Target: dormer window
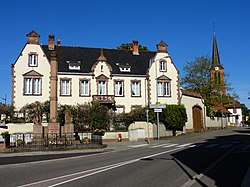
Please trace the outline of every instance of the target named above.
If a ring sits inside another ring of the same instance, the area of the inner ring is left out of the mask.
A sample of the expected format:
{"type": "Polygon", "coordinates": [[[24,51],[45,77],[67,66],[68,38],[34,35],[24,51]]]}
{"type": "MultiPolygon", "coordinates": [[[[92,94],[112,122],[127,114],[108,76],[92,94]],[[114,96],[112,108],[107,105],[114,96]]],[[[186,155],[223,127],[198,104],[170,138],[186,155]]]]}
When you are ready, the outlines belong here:
{"type": "Polygon", "coordinates": [[[130,67],[128,63],[125,65],[121,65],[118,63],[115,64],[119,66],[120,73],[121,72],[131,72],[131,65],[130,67]]]}
{"type": "Polygon", "coordinates": [[[167,65],[166,61],[160,61],[160,71],[167,71],[167,65]]]}
{"type": "Polygon", "coordinates": [[[73,62],[67,61],[67,62],[69,65],[69,70],[80,70],[81,68],[80,64],[81,66],[81,61],[73,62]]]}
{"type": "Polygon", "coordinates": [[[131,68],[129,67],[119,67],[120,71],[123,72],[130,72],[131,70],[131,68]]]}
{"type": "Polygon", "coordinates": [[[29,66],[32,67],[36,67],[37,65],[37,54],[33,53],[34,54],[29,54],[29,66]]]}

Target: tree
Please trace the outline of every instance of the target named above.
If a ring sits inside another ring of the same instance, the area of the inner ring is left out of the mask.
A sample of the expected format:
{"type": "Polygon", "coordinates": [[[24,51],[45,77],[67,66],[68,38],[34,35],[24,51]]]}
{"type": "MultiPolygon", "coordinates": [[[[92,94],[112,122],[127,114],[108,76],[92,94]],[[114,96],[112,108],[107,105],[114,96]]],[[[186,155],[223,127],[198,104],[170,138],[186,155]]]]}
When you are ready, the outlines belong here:
{"type": "Polygon", "coordinates": [[[92,106],[91,113],[90,118],[91,116],[91,130],[101,129],[108,130],[109,130],[110,120],[109,121],[108,108],[106,106],[102,105],[98,102],[92,102],[92,106]]]}
{"type": "Polygon", "coordinates": [[[202,56],[200,57],[196,57],[194,61],[187,62],[187,63],[184,67],[184,76],[181,81],[181,84],[184,88],[193,90],[201,95],[204,100],[205,98],[205,100],[209,98],[212,90],[211,88],[210,79],[210,68],[211,60],[207,57],[202,56]]]}
{"type": "Polygon", "coordinates": [[[220,103],[225,102],[227,102],[227,98],[226,96],[222,94],[224,89],[227,88],[225,89],[229,91],[232,89],[229,84],[228,84],[226,79],[229,75],[225,73],[224,74],[224,82],[219,81],[215,77],[212,81],[210,78],[211,65],[211,61],[209,57],[199,56],[201,57],[196,57],[193,61],[187,62],[187,63],[184,67],[184,76],[181,81],[181,84],[183,88],[191,90],[200,94],[208,110],[207,114],[211,113],[210,107],[212,106],[214,102],[220,103]]]}
{"type": "Polygon", "coordinates": [[[129,125],[136,121],[146,121],[147,119],[146,114],[146,110],[149,110],[148,117],[149,118],[149,122],[154,123],[156,123],[156,115],[154,111],[147,108],[149,107],[139,107],[132,110],[128,113],[124,113],[118,114],[115,115],[115,122],[114,126],[115,130],[128,130],[129,125]]]}
{"type": "MultiPolygon", "coordinates": [[[[121,45],[116,48],[118,49],[127,50],[131,50],[131,43],[125,43],[121,44],[121,45]]],[[[146,47],[148,46],[143,46],[139,44],[139,51],[151,51],[146,47]]]]}
{"type": "Polygon", "coordinates": [[[32,121],[33,123],[38,125],[42,123],[42,118],[44,111],[44,103],[42,103],[38,101],[35,102],[30,104],[27,104],[21,108],[21,112],[23,112],[25,117],[26,117],[26,121],[30,122],[32,121]]]}
{"type": "Polygon", "coordinates": [[[178,130],[182,130],[185,125],[185,124],[187,121],[187,117],[186,110],[184,105],[177,105],[171,104],[173,105],[166,105],[166,107],[167,108],[163,109],[163,113],[164,117],[163,122],[167,129],[173,130],[172,131],[174,136],[176,135],[176,131],[178,130]]]}
{"type": "Polygon", "coordinates": [[[87,104],[77,104],[73,109],[72,113],[73,117],[73,121],[75,129],[75,130],[80,131],[90,131],[91,129],[91,113],[92,107],[90,103],[85,103],[87,104]]]}
{"type": "Polygon", "coordinates": [[[50,116],[50,101],[48,100],[44,102],[43,105],[43,111],[46,117],[46,121],[49,122],[50,116]]]}

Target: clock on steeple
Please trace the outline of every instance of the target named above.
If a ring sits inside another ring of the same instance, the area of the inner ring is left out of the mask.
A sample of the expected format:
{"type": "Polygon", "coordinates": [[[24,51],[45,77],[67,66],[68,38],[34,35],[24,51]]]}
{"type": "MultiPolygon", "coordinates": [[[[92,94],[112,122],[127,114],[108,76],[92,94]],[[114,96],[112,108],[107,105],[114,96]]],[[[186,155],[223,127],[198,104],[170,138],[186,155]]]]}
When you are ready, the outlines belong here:
{"type": "MultiPolygon", "coordinates": [[[[224,67],[221,65],[220,60],[218,49],[217,45],[215,31],[214,33],[213,39],[212,54],[212,62],[210,70],[210,79],[213,81],[215,81],[220,84],[224,84],[224,67]]],[[[224,94],[226,94],[226,89],[224,88],[222,92],[224,94]]]]}

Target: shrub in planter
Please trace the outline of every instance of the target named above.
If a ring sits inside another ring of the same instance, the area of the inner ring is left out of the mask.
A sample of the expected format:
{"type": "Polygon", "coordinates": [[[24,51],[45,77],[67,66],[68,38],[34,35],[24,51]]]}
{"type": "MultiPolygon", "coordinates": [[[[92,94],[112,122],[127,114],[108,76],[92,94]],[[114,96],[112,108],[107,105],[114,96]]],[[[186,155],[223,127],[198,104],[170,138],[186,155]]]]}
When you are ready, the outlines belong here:
{"type": "Polygon", "coordinates": [[[16,142],[17,146],[19,146],[24,145],[24,141],[22,139],[18,139],[16,142]]]}
{"type": "Polygon", "coordinates": [[[82,140],[82,141],[84,144],[88,144],[89,142],[89,138],[88,137],[84,137],[82,140]]]}

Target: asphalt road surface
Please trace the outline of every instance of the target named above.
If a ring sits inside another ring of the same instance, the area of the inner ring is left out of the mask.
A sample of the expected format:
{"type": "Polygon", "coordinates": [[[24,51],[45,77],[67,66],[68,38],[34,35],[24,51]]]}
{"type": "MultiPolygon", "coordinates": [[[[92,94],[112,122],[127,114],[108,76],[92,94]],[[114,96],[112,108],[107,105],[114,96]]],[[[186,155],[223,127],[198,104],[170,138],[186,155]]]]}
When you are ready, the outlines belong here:
{"type": "Polygon", "coordinates": [[[176,137],[171,137],[158,141],[153,141],[149,144],[143,143],[136,145],[127,146],[128,149],[99,153],[75,155],[70,154],[65,154],[55,159],[57,155],[52,158],[50,154],[46,160],[46,155],[41,159],[36,159],[32,156],[26,157],[12,157],[7,161],[1,158],[0,164],[0,186],[106,186],[110,187],[123,186],[151,186],[177,187],[186,186],[223,186],[228,187],[247,186],[245,178],[247,172],[250,165],[250,129],[244,128],[231,128],[209,132],[185,135],[176,137]]]}

